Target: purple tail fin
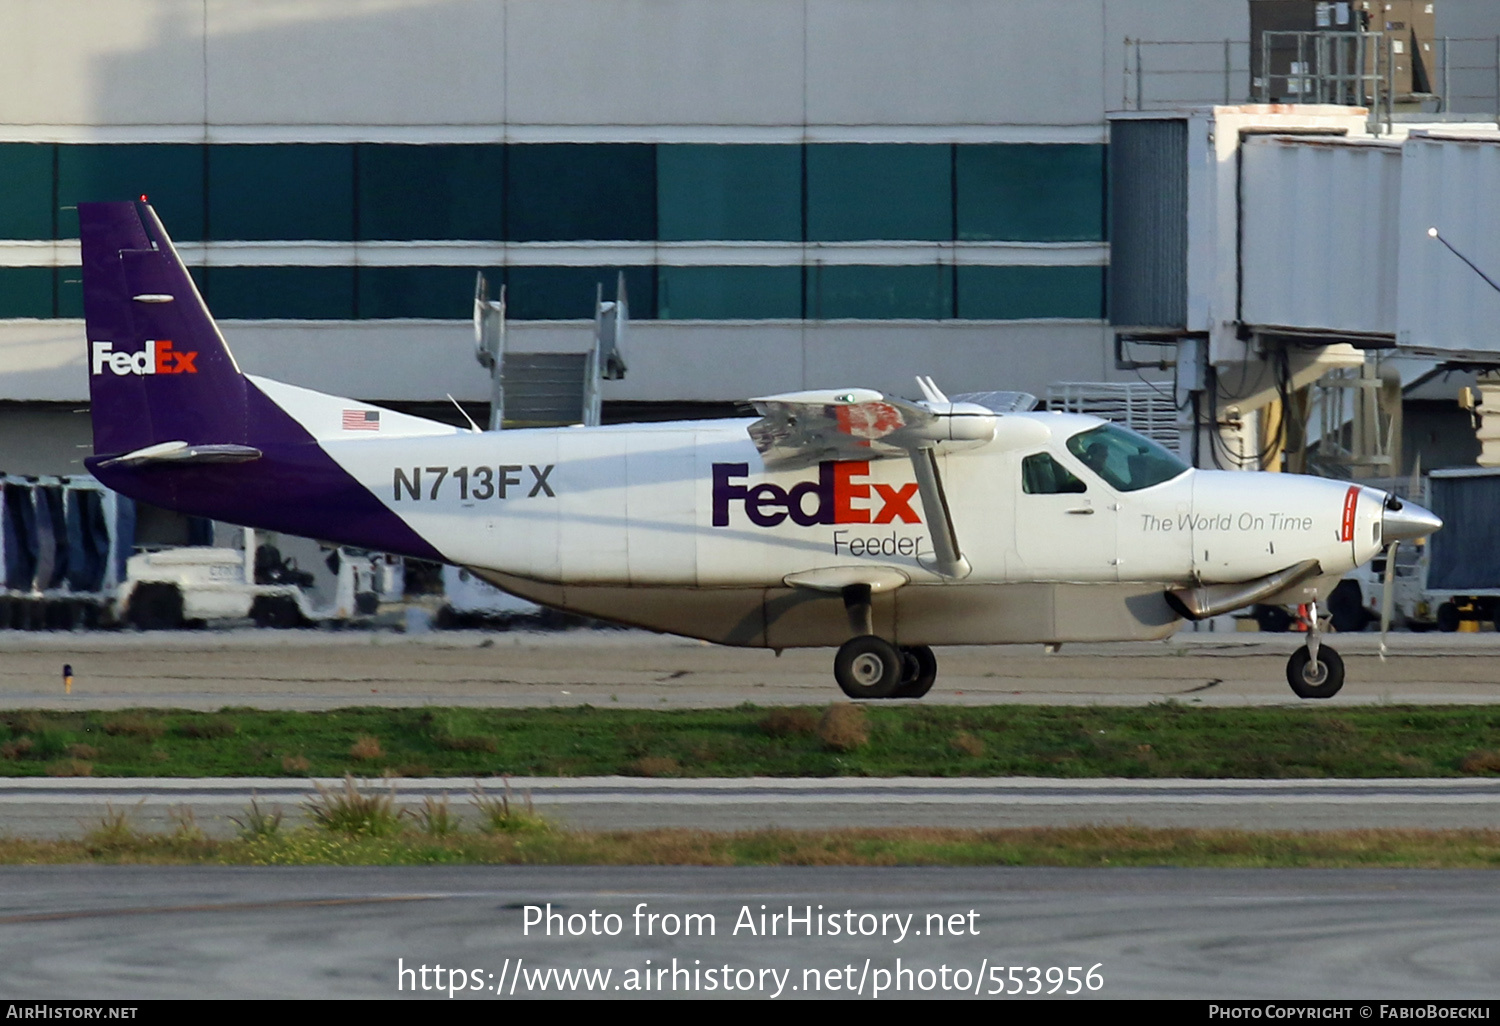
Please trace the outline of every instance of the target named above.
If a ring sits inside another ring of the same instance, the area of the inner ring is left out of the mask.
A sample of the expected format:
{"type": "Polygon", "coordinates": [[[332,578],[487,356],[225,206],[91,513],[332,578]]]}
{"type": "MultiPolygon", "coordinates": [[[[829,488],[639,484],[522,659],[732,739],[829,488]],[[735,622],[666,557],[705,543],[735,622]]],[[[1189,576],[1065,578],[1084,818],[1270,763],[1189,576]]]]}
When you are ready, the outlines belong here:
{"type": "Polygon", "coordinates": [[[165,442],[185,442],[191,445],[243,444],[247,435],[247,384],[154,210],[143,202],[79,203],[89,373],[95,454],[113,457],[165,442]]]}

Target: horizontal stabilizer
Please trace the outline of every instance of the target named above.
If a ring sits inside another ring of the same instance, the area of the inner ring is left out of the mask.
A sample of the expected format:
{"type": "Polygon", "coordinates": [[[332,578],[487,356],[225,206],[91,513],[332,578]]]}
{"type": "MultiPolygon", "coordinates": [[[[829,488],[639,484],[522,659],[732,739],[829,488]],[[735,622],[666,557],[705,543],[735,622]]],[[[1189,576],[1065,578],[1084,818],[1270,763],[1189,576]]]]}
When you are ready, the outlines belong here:
{"type": "Polygon", "coordinates": [[[100,466],[106,468],[118,466],[131,467],[158,464],[178,464],[241,463],[259,459],[263,456],[261,450],[251,446],[235,444],[202,444],[192,445],[180,440],[159,443],[101,462],[100,466]]]}

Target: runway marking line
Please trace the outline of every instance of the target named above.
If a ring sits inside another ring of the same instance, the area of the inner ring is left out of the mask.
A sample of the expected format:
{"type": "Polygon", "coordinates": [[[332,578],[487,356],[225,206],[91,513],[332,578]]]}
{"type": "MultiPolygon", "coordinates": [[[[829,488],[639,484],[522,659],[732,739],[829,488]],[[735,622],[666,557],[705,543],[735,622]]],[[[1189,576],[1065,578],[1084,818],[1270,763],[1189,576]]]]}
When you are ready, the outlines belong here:
{"type": "Polygon", "coordinates": [[[444,895],[394,895],[381,897],[288,900],[268,902],[229,903],[147,907],[134,907],[119,909],[76,910],[34,913],[0,917],[0,925],[6,925],[90,918],[201,912],[266,910],[441,900],[444,895]]]}

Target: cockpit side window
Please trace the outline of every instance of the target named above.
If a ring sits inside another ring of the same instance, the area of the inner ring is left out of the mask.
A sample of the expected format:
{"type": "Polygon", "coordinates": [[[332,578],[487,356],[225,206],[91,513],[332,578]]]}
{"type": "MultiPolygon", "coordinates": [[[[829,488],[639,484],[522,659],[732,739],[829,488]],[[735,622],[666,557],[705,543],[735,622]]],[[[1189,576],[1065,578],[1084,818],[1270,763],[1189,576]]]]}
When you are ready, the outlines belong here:
{"type": "Polygon", "coordinates": [[[1086,484],[1044,451],[1025,457],[1022,461],[1022,484],[1024,494],[1047,494],[1082,493],[1087,491],[1086,484]]]}
{"type": "Polygon", "coordinates": [[[1068,450],[1108,484],[1121,492],[1137,491],[1175,478],[1190,469],[1186,463],[1154,442],[1117,424],[1107,423],[1071,436],[1066,443],[1068,450]]]}

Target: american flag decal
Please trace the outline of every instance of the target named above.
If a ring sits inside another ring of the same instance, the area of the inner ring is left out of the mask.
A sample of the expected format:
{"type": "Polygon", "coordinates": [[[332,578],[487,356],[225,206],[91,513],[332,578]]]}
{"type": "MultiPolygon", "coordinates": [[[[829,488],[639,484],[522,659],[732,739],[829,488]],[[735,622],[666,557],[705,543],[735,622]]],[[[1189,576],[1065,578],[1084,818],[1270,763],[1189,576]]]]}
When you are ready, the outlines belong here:
{"type": "Polygon", "coordinates": [[[342,429],[347,430],[355,430],[376,431],[380,430],[380,416],[379,411],[369,410],[343,410],[342,415],[342,429]]]}

